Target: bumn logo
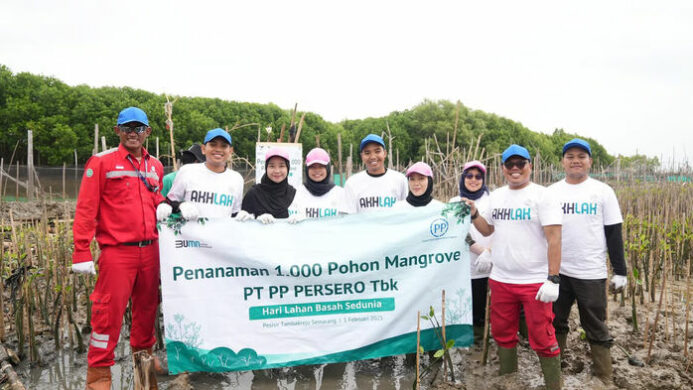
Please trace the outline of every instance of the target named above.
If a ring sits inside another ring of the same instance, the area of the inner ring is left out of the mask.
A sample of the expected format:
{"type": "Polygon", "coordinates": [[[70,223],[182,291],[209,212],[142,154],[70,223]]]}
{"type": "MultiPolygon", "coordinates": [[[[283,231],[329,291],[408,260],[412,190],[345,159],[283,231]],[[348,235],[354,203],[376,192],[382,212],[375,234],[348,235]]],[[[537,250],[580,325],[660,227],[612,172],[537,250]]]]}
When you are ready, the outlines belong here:
{"type": "Polygon", "coordinates": [[[211,246],[203,242],[195,240],[176,240],[175,242],[175,246],[177,249],[180,248],[211,248],[211,246]]]}
{"type": "Polygon", "coordinates": [[[442,218],[438,218],[431,222],[430,228],[430,232],[432,236],[437,237],[441,237],[447,233],[449,225],[446,219],[442,218]]]}

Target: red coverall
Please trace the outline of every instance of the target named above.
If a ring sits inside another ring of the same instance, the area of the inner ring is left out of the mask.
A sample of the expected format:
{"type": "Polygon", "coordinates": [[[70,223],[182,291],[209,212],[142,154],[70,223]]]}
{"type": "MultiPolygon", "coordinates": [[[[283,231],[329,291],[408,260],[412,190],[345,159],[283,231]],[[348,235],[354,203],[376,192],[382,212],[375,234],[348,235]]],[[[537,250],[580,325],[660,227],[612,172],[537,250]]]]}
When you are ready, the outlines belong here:
{"type": "Polygon", "coordinates": [[[164,199],[158,190],[162,187],[163,165],[143,148],[140,163],[121,146],[98,154],[88,160],[82,181],[73,224],[74,244],[73,263],[91,261],[90,244],[95,235],[101,251],[98,263],[99,267],[98,278],[93,292],[90,297],[92,303],[91,334],[88,355],[88,365],[94,368],[114,365],[114,350],[118,341],[124,313],[128,300],[132,298],[132,325],[130,343],[133,349],[144,349],[152,347],[155,342],[154,325],[158,302],[159,268],[158,233],[156,227],[156,206],[164,199]],[[142,181],[147,180],[149,188],[142,181]]]}

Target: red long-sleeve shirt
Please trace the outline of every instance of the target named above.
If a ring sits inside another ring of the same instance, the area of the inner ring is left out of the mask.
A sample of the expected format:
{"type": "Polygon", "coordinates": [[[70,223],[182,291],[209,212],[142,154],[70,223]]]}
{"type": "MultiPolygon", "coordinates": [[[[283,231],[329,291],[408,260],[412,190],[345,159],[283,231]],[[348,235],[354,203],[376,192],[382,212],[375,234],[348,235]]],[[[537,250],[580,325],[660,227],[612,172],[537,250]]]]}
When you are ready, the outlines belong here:
{"type": "Polygon", "coordinates": [[[91,261],[90,243],[95,236],[100,246],[152,240],[158,237],[156,226],[156,207],[164,199],[160,192],[163,176],[163,166],[157,159],[149,155],[146,149],[142,148],[142,157],[139,162],[120,144],[119,147],[92,156],[87,162],[82,180],[77,203],[73,227],[74,244],[73,263],[91,261]],[[139,175],[145,178],[153,192],[143,183],[139,175]]]}

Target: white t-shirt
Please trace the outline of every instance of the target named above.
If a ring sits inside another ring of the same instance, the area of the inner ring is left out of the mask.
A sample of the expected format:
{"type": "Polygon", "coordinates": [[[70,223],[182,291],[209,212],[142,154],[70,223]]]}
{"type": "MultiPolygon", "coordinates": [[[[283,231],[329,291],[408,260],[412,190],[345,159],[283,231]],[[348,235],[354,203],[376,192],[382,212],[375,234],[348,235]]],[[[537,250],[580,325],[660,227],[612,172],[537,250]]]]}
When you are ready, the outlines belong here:
{"type": "Polygon", "coordinates": [[[495,230],[491,242],[493,267],[489,278],[500,282],[516,284],[544,283],[548,274],[548,258],[547,253],[548,245],[542,226],[553,225],[562,225],[562,213],[559,203],[546,187],[530,182],[526,187],[518,190],[512,190],[507,186],[499,188],[491,193],[489,199],[489,206],[482,214],[488,223],[494,226],[495,230]]]}
{"type": "Polygon", "coordinates": [[[406,178],[402,173],[388,169],[384,175],[375,177],[371,176],[365,171],[360,172],[350,177],[345,184],[346,212],[352,214],[376,210],[380,208],[390,208],[399,200],[405,199],[408,193],[408,183],[406,178]]]}
{"type": "Polygon", "coordinates": [[[192,202],[196,205],[200,217],[214,218],[219,217],[229,217],[240,210],[242,201],[244,180],[238,172],[228,169],[221,173],[214,172],[207,168],[205,163],[187,164],[181,167],[167,196],[170,200],[192,202]]]}
{"type": "Polygon", "coordinates": [[[577,184],[570,184],[562,180],[548,187],[554,192],[562,207],[563,216],[561,273],[571,277],[582,279],[607,279],[607,272],[606,259],[607,249],[604,226],[617,224],[623,222],[619,204],[613,189],[606,184],[591,178],[577,184]]]}
{"type": "MultiPolygon", "coordinates": [[[[472,239],[485,248],[490,248],[493,235],[487,236],[483,236],[471,223],[469,232],[472,239]]],[[[476,271],[475,263],[479,255],[470,251],[470,278],[475,279],[484,278],[490,276],[490,271],[485,273],[480,273],[476,271]]],[[[481,215],[489,206],[489,200],[490,198],[488,194],[484,193],[481,198],[474,201],[475,205],[481,215]]],[[[460,202],[461,198],[459,195],[449,200],[450,203],[455,202],[460,202]]]]}
{"type": "MultiPolygon", "coordinates": [[[[399,200],[394,204],[393,209],[408,209],[417,208],[408,202],[407,203],[406,198],[402,200],[399,200]]],[[[426,205],[422,207],[427,207],[431,206],[440,205],[443,203],[435,199],[433,199],[426,205]]]]}
{"type": "Polygon", "coordinates": [[[309,192],[305,185],[301,185],[297,190],[297,192],[289,210],[289,214],[302,213],[307,218],[323,218],[336,216],[340,213],[344,213],[345,207],[344,189],[336,185],[322,196],[315,196],[309,192]]]}

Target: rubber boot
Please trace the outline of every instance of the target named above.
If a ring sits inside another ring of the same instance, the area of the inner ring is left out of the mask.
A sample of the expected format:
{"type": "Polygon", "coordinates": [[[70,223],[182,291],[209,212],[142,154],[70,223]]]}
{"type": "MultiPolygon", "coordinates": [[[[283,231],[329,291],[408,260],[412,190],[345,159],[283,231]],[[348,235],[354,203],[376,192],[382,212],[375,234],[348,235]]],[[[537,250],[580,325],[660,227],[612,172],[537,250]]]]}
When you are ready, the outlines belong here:
{"type": "Polygon", "coordinates": [[[149,372],[143,374],[149,379],[148,380],[149,386],[148,390],[158,390],[158,385],[156,377],[157,371],[157,365],[161,370],[161,365],[157,358],[152,353],[152,348],[132,348],[133,360],[133,364],[135,361],[135,354],[144,354],[143,357],[152,359],[151,365],[149,367],[149,372]]]}
{"type": "Polygon", "coordinates": [[[516,347],[510,348],[504,348],[499,346],[497,354],[499,359],[500,369],[499,374],[502,375],[517,372],[518,366],[517,349],[516,347]]]}
{"type": "Polygon", "coordinates": [[[525,316],[523,310],[521,310],[518,327],[519,334],[525,339],[523,340],[528,340],[528,329],[525,316]]]}
{"type": "Polygon", "coordinates": [[[111,390],[111,372],[110,367],[87,367],[86,386],[86,390],[111,390]]]}
{"type": "Polygon", "coordinates": [[[483,341],[484,333],[484,326],[474,326],[473,328],[474,344],[480,345],[483,341]]]}
{"type": "Polygon", "coordinates": [[[561,379],[560,356],[561,355],[553,357],[539,357],[540,362],[541,366],[542,372],[544,376],[545,385],[547,390],[557,390],[562,388],[561,379]]]}
{"type": "Polygon", "coordinates": [[[556,333],[555,336],[557,340],[560,350],[560,354],[561,368],[564,369],[568,367],[567,358],[567,338],[568,334],[566,333],[556,333]]]}
{"type": "Polygon", "coordinates": [[[613,371],[610,348],[598,344],[590,343],[593,365],[593,374],[606,384],[612,383],[613,377],[613,371]]]}

